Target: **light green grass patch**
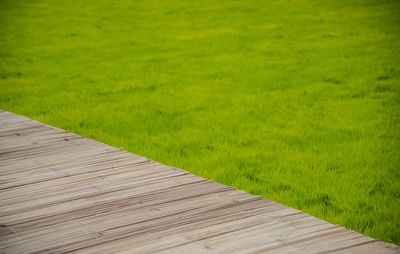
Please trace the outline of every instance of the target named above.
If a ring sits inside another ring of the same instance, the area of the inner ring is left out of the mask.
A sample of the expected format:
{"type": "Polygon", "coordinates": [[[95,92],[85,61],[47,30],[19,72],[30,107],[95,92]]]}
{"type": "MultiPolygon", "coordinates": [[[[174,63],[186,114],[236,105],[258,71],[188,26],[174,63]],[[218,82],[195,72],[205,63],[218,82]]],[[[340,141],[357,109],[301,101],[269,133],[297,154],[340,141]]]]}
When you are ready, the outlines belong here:
{"type": "Polygon", "coordinates": [[[30,117],[153,159],[296,208],[318,217],[382,240],[400,244],[400,57],[400,1],[369,0],[325,1],[272,0],[268,1],[60,1],[14,1],[2,0],[0,6],[0,108],[30,117]]]}

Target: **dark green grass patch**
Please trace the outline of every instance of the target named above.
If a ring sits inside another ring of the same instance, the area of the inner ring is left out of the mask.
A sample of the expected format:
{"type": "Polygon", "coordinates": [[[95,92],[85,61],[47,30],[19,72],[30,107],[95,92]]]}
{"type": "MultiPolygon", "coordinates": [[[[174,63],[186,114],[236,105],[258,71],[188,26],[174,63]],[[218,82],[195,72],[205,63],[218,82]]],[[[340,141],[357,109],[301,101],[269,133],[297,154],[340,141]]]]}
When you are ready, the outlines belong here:
{"type": "Polygon", "coordinates": [[[400,244],[400,66],[399,62],[400,36],[400,2],[363,0],[331,1],[203,1],[48,1],[42,0],[22,1],[1,0],[0,7],[0,107],[30,117],[153,159],[302,210],[318,217],[379,239],[400,244]]]}

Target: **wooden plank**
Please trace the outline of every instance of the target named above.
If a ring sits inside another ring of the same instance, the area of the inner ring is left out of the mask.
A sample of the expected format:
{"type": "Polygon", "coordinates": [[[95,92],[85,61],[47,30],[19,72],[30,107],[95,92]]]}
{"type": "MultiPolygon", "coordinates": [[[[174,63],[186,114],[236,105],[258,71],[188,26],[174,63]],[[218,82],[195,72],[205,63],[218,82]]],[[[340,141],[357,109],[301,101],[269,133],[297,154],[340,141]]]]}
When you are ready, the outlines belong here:
{"type": "Polygon", "coordinates": [[[185,171],[164,165],[110,146],[4,111],[0,111],[0,253],[166,253],[202,253],[206,252],[225,253],[392,253],[400,253],[400,247],[384,243],[338,226],[333,225],[283,205],[189,174],[185,171]]]}

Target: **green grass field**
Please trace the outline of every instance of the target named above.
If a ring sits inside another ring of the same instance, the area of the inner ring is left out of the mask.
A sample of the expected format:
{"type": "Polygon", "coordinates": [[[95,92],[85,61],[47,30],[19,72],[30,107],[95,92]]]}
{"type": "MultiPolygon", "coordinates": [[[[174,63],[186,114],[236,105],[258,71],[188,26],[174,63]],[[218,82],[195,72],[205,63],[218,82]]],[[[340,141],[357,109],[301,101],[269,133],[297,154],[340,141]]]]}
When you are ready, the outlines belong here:
{"type": "Polygon", "coordinates": [[[171,0],[139,1],[94,1],[0,0],[0,108],[7,110],[80,134],[152,159],[299,209],[318,217],[382,240],[400,244],[400,1],[347,0],[311,1],[291,0],[247,1],[175,1],[171,0]]]}

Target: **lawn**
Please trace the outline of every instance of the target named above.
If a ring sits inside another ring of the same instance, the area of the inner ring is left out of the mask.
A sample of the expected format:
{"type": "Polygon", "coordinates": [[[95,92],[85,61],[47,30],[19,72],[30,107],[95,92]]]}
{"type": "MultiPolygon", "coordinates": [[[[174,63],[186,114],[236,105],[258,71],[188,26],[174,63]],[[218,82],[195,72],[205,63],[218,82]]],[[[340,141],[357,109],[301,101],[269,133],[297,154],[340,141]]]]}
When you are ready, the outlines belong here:
{"type": "Polygon", "coordinates": [[[165,0],[141,1],[96,1],[0,0],[0,108],[7,110],[80,134],[152,159],[296,208],[315,216],[385,241],[400,244],[400,1],[346,0],[309,1],[293,0],[246,1],[204,0],[183,1],[165,0]]]}

